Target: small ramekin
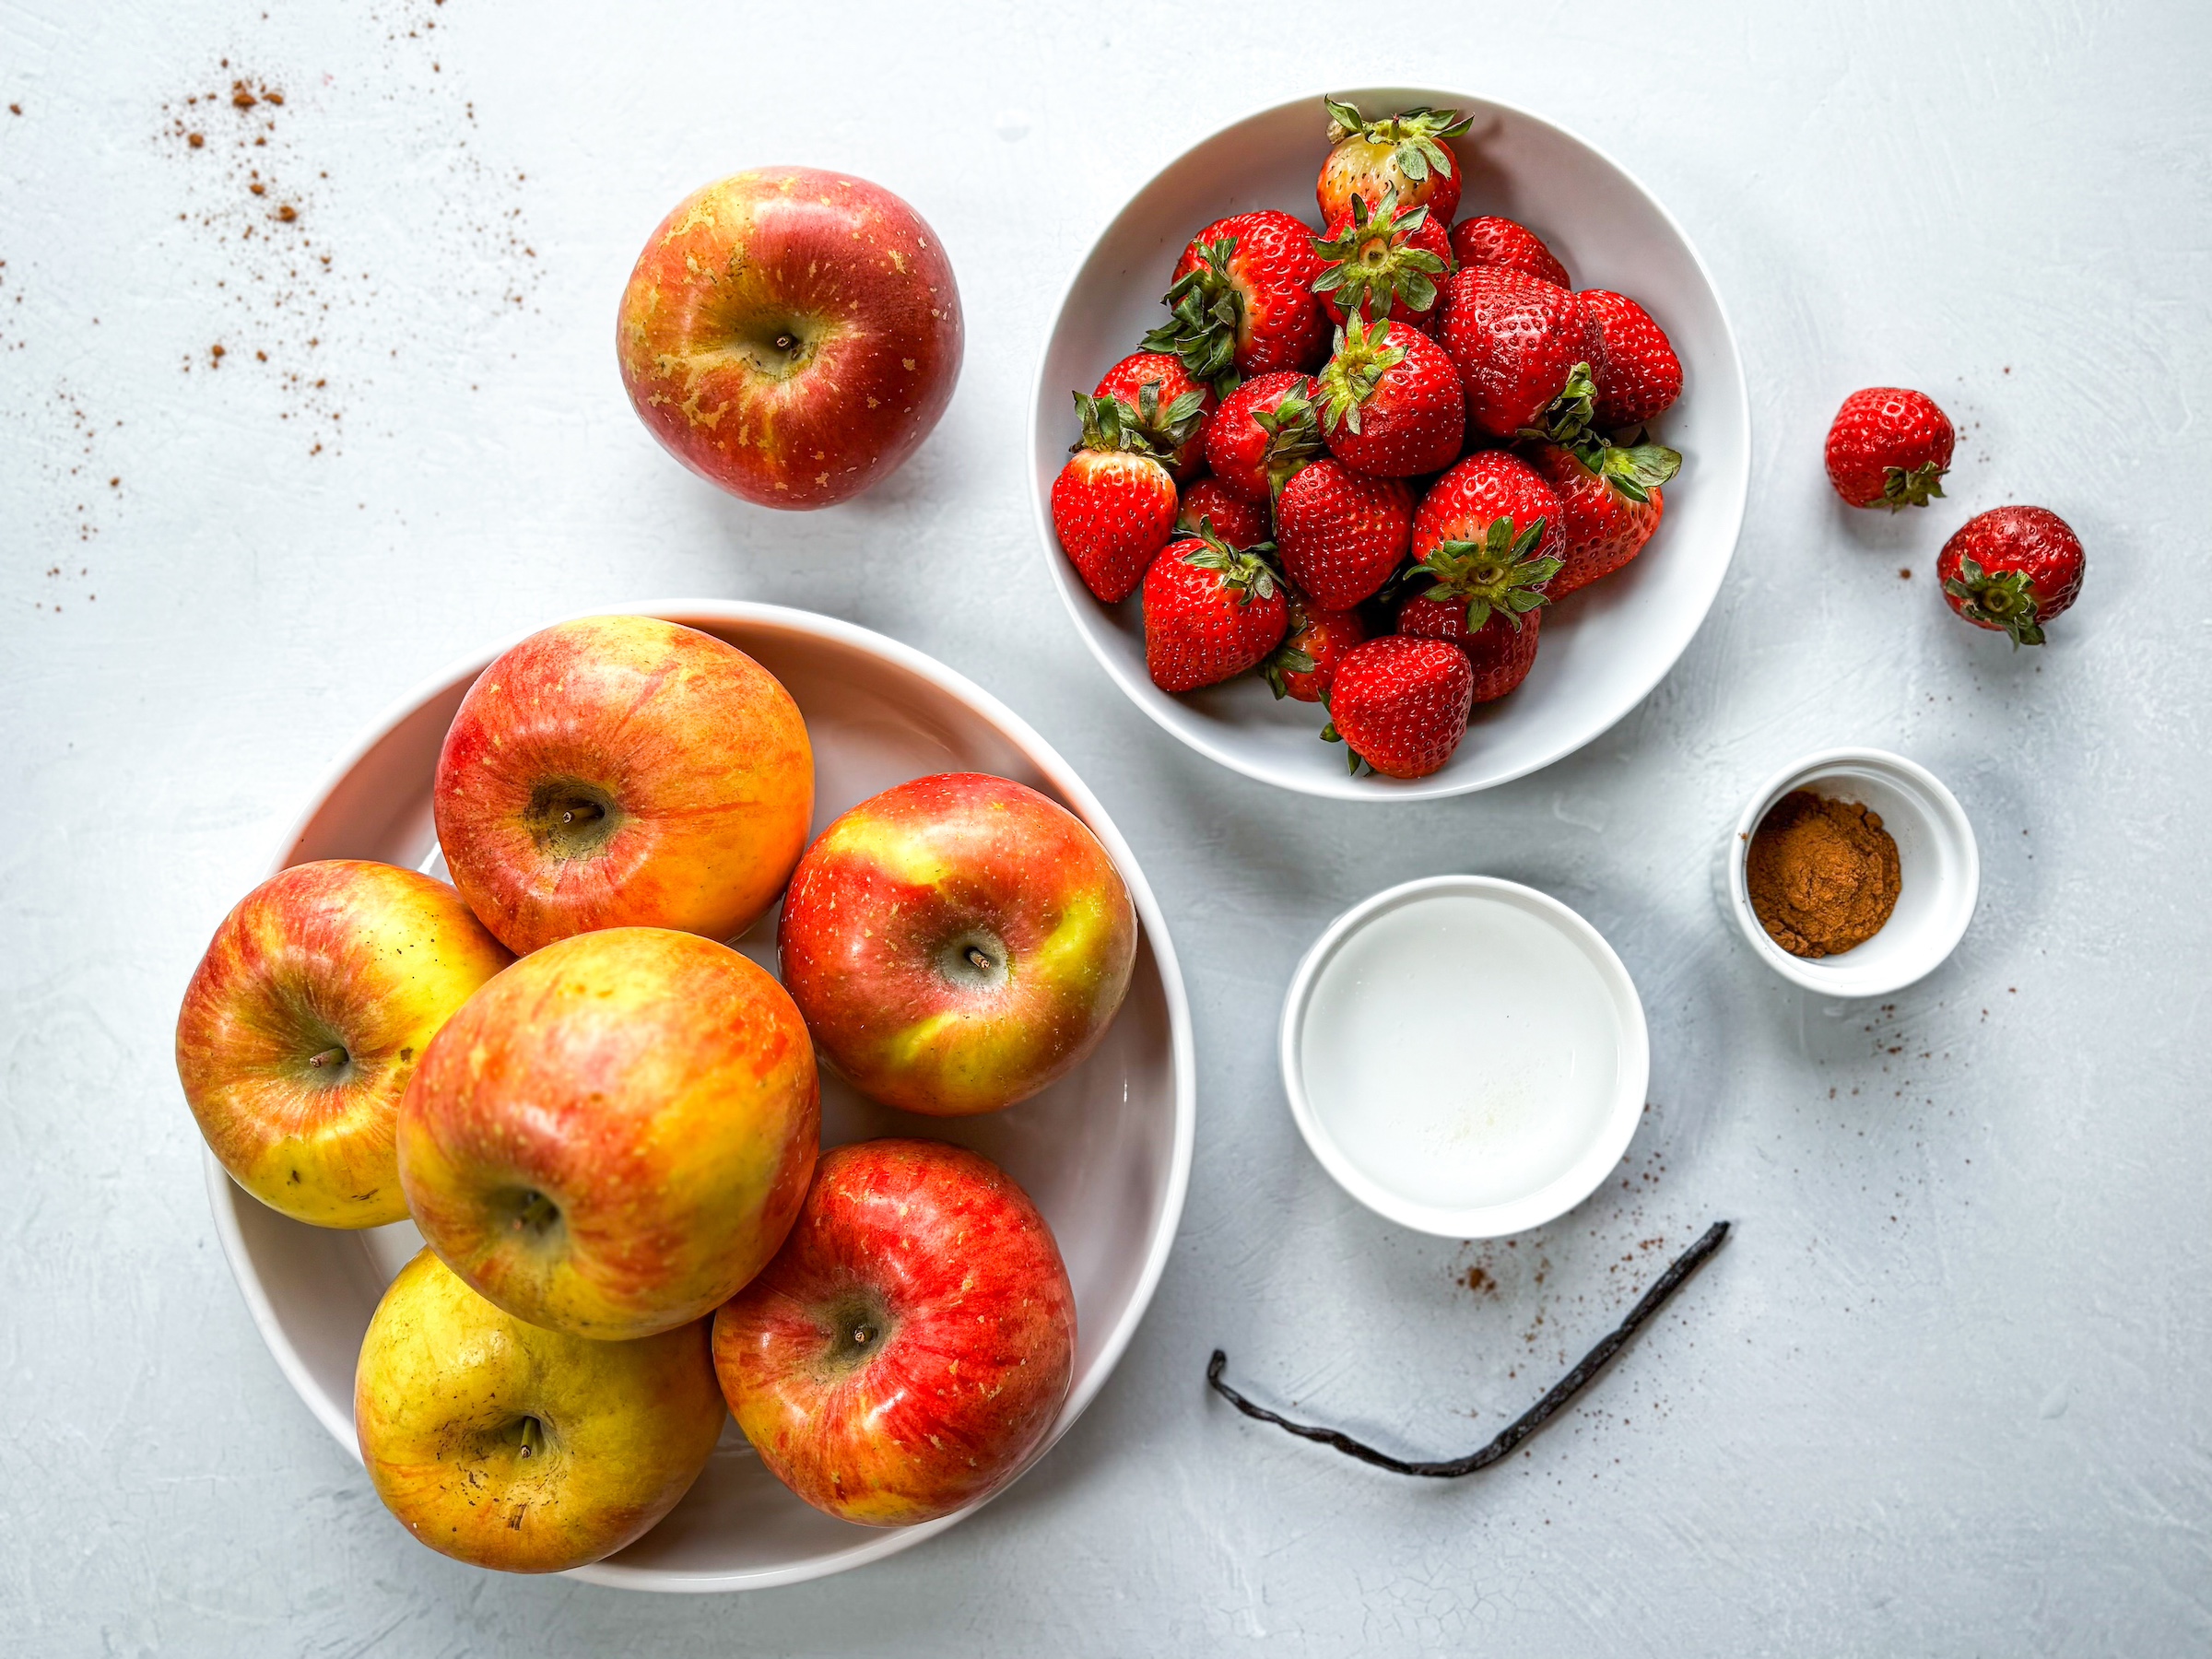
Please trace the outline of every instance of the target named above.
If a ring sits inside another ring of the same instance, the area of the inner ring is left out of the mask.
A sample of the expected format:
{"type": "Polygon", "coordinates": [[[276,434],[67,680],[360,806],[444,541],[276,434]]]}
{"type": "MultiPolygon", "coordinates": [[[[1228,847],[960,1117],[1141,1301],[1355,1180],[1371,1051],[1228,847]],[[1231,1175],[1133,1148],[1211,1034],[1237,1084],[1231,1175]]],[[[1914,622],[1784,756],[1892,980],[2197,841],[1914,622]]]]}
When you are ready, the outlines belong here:
{"type": "Polygon", "coordinates": [[[1872,748],[1836,748],[1809,755],[1773,775],[1750,797],[1720,852],[1725,877],[1722,900],[1755,954],[1782,977],[1804,988],[1835,998],[1870,998],[1899,991],[1929,974],[1947,958],[1968,927],[1977,901],[1980,877],[1978,849],[1971,824],[1954,794],[1926,769],[1896,754],[1872,748]],[[1882,929],[1861,946],[1831,957],[1802,959],[1783,949],[1767,932],[1751,904],[1747,886],[1747,859],[1752,834],[1772,806],[1796,789],[1860,803],[1877,814],[1898,846],[1901,877],[1896,910],[1882,929]]]}

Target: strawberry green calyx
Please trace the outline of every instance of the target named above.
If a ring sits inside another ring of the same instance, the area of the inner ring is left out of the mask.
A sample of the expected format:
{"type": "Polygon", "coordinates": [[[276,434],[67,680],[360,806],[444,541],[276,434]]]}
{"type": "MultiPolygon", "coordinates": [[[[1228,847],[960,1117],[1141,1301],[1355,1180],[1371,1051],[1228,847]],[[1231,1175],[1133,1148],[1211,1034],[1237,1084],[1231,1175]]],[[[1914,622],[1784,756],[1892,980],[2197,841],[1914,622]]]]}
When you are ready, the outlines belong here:
{"type": "Polygon", "coordinates": [[[1161,456],[1171,456],[1192,440],[1205,418],[1206,393],[1196,390],[1185,393],[1162,408],[1160,402],[1161,382],[1152,380],[1142,384],[1135,421],[1137,431],[1161,456]]]}
{"type": "Polygon", "coordinates": [[[1245,550],[1233,549],[1212,531],[1210,518],[1202,520],[1197,537],[1204,545],[1200,549],[1182,555],[1183,561],[1194,568],[1216,572],[1218,589],[1241,606],[1255,599],[1265,600],[1275,593],[1276,575],[1265,556],[1274,554],[1274,543],[1262,543],[1245,550]]]}
{"type": "Polygon", "coordinates": [[[1391,323],[1379,320],[1371,330],[1357,312],[1351,312],[1338,335],[1331,359],[1314,378],[1320,399],[1320,419],[1326,431],[1333,432],[1342,424],[1354,433],[1360,432],[1361,409],[1373,394],[1384,374],[1405,359],[1405,347],[1390,344],[1391,323]]]}
{"type": "Polygon", "coordinates": [[[1365,197],[1354,194],[1349,206],[1350,222],[1336,240],[1315,239],[1314,250],[1325,267],[1312,286],[1316,295],[1332,294],[1347,316],[1365,310],[1379,317],[1388,317],[1398,301],[1414,313],[1427,312],[1439,297],[1436,279],[1445,272],[1445,262],[1430,251],[1411,245],[1407,239],[1427,221],[1429,209],[1424,206],[1399,212],[1394,186],[1385,190],[1380,207],[1371,216],[1365,197]]]}
{"type": "Polygon", "coordinates": [[[1449,178],[1454,171],[1453,156],[1441,140],[1465,133],[1471,126],[1471,117],[1462,117],[1457,111],[1437,111],[1422,105],[1371,123],[1349,102],[1324,98],[1330,121],[1327,141],[1333,145],[1356,135],[1376,143],[1393,145],[1393,159],[1407,180],[1418,182],[1427,178],[1431,169],[1449,178]]]}
{"type": "Polygon", "coordinates": [[[1232,283],[1227,265],[1238,247],[1235,236],[1228,236],[1200,246],[1201,262],[1170,288],[1162,301],[1171,309],[1171,321],[1147,332],[1142,342],[1145,349],[1175,355],[1193,380],[1212,382],[1218,396],[1227,397],[1241,382],[1234,364],[1234,352],[1241,318],[1241,296],[1232,283]]]}
{"type": "Polygon", "coordinates": [[[1925,506],[1933,498],[1942,498],[1945,493],[1939,482],[1948,469],[1931,460],[1918,467],[1910,470],[1895,465],[1886,467],[1881,503],[1894,512],[1911,506],[1925,506]]]}
{"type": "Polygon", "coordinates": [[[2044,644],[2045,636],[2038,622],[2038,607],[2031,581],[2023,571],[1991,574],[1971,558],[1961,558],[1959,576],[1943,582],[1945,593],[1960,602],[1960,612],[1967,619],[2002,629],[2012,639],[2014,646],[2044,644]]]}
{"type": "MultiPolygon", "coordinates": [[[[1173,443],[1159,448],[1142,413],[1123,399],[1112,394],[1095,397],[1078,392],[1073,394],[1083,430],[1080,439],[1069,447],[1071,451],[1127,452],[1163,461],[1172,453],[1173,443]]],[[[1148,384],[1146,388],[1157,405],[1157,385],[1148,384]]]]}
{"type": "MultiPolygon", "coordinates": [[[[1579,441],[1588,439],[1594,444],[1603,441],[1589,437],[1589,427],[1594,412],[1595,384],[1590,363],[1579,362],[1572,367],[1559,394],[1539,417],[1537,425],[1522,429],[1517,435],[1527,439],[1550,441],[1583,453],[1579,441]]],[[[1595,471],[1595,463],[1584,459],[1595,471]]]]}
{"type": "Polygon", "coordinates": [[[1261,462],[1268,479],[1271,501],[1277,500],[1290,478],[1309,463],[1320,457],[1324,446],[1314,406],[1305,392],[1295,390],[1285,394],[1273,409],[1255,411],[1251,418],[1269,436],[1261,462]]]}
{"type": "Polygon", "coordinates": [[[1646,443],[1625,447],[1598,442],[1571,445],[1583,464],[1630,501],[1641,504],[1649,500],[1651,490],[1667,483],[1677,474],[1683,460],[1679,453],[1662,445],[1646,443]]]}
{"type": "Polygon", "coordinates": [[[1520,617],[1549,602],[1542,588],[1563,566],[1558,558],[1534,556],[1547,525],[1541,516],[1517,534],[1510,517],[1493,519],[1480,541],[1442,541],[1416,567],[1436,578],[1426,596],[1440,600],[1457,598],[1465,601],[1465,631],[1472,633],[1483,626],[1494,610],[1518,632],[1521,628],[1520,617]]]}
{"type": "Polygon", "coordinates": [[[1259,666],[1259,671],[1278,701],[1288,696],[1286,676],[1312,673],[1317,665],[1314,659],[1305,651],[1288,641],[1265,658],[1259,666]]]}

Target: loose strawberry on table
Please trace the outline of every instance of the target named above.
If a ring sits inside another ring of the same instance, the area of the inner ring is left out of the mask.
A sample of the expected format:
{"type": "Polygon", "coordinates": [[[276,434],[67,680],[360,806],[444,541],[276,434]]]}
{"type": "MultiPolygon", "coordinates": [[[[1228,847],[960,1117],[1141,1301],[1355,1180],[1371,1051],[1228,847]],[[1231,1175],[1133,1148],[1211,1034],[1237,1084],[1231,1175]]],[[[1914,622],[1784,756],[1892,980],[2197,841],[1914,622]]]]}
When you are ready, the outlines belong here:
{"type": "Polygon", "coordinates": [[[1365,197],[1354,195],[1347,210],[1330,221],[1315,249],[1323,268],[1313,286],[1331,322],[1340,327],[1353,313],[1371,319],[1387,317],[1424,326],[1433,315],[1441,296],[1441,283],[1453,268],[1448,231],[1428,207],[1400,207],[1394,191],[1387,190],[1371,208],[1365,197]]]}
{"type": "Polygon", "coordinates": [[[1951,422],[1938,406],[1924,394],[1908,388],[1877,387],[1854,392],[1843,402],[1827,435],[1824,459],[1831,483],[1843,500],[1855,507],[1886,507],[1895,512],[1944,495],[1940,482],[1952,458],[1955,436],[1951,422]]]}
{"type": "Polygon", "coordinates": [[[1464,735],[1473,694],[1473,672],[1466,656],[1454,643],[1393,634],[1357,646],[1338,665],[1327,701],[1332,720],[1322,737],[1347,744],[1355,773],[1361,762],[1386,775],[1410,780],[1435,772],[1448,761],[1464,735]]]}
{"type": "Polygon", "coordinates": [[[1210,524],[1215,535],[1233,547],[1249,547],[1270,539],[1270,513],[1265,500],[1255,502],[1228,489],[1218,478],[1206,476],[1182,488],[1174,527],[1179,534],[1195,535],[1203,525],[1210,524]]]}
{"type": "Polygon", "coordinates": [[[1569,380],[1579,369],[1584,381],[1601,354],[1597,325],[1578,296],[1559,286],[1500,265],[1472,265],[1453,276],[1440,340],[1459,369],[1470,426],[1492,438],[1508,439],[1528,429],[1546,427],[1552,405],[1569,392],[1569,380]]]}
{"type": "Polygon", "coordinates": [[[2082,545],[2071,527],[2055,513],[2037,506],[2014,505],[1990,510],[1969,520],[1946,542],[1937,561],[1937,575],[1947,604],[1959,615],[1978,627],[2007,632],[2016,646],[2046,642],[2042,625],[2069,608],[2080,594],[2086,559],[2082,545]]]}
{"type": "Polygon", "coordinates": [[[1356,610],[1328,611],[1311,606],[1300,594],[1289,597],[1288,631],[1282,643],[1260,665],[1260,672],[1277,697],[1311,703],[1324,700],[1329,692],[1337,666],[1352,649],[1368,638],[1366,627],[1356,610]]]}
{"type": "Polygon", "coordinates": [[[1600,335],[1600,355],[1594,366],[1594,424],[1611,429],[1649,422],[1670,407],[1681,393],[1684,379],[1680,362],[1664,331],[1640,303],[1616,292],[1585,289],[1579,296],[1595,322],[1600,335]]]}
{"type": "Polygon", "coordinates": [[[1325,224],[1347,212],[1355,194],[1377,205],[1386,191],[1394,191],[1402,207],[1428,206],[1433,218],[1448,226],[1457,208],[1462,186],[1460,168],[1445,139],[1465,133],[1472,123],[1455,111],[1437,111],[1422,106],[1370,122],[1354,104],[1324,99],[1331,148],[1317,181],[1317,201],[1325,224]]]}
{"type": "Polygon", "coordinates": [[[1095,389],[1094,397],[1114,396],[1138,413],[1138,427],[1180,481],[1203,470],[1205,429],[1218,403],[1211,385],[1192,381],[1177,358],[1163,352],[1139,352],[1125,358],[1107,372],[1095,389]]]}
{"type": "Polygon", "coordinates": [[[1664,510],[1663,485],[1679,469],[1680,455],[1662,446],[1647,444],[1626,449],[1607,444],[1585,433],[1571,446],[1539,442],[1528,448],[1529,464],[1550,484],[1559,499],[1565,524],[1564,567],[1548,587],[1554,601],[1620,569],[1638,555],[1658,527],[1664,510]]]}
{"type": "Polygon", "coordinates": [[[1304,373],[1282,372],[1251,379],[1224,401],[1209,427],[1206,459],[1214,476],[1225,488],[1264,507],[1270,504],[1280,488],[1299,468],[1324,453],[1312,399],[1312,382],[1304,373]]]}
{"type": "Polygon", "coordinates": [[[1276,506],[1277,540],[1283,569],[1291,581],[1320,607],[1335,610],[1347,609],[1373,595],[1396,571],[1407,550],[1414,508],[1411,490],[1402,480],[1367,476],[1329,456],[1301,468],[1282,488],[1276,506]]]}
{"type": "Polygon", "coordinates": [[[1143,579],[1143,605],[1147,671],[1163,690],[1181,693],[1230,678],[1258,665],[1282,640],[1288,626],[1287,596],[1269,566],[1256,552],[1232,549],[1217,535],[1176,541],[1162,552],[1143,579]]]}
{"type": "Polygon", "coordinates": [[[1054,526],[1063,546],[1090,591],[1104,603],[1120,603],[1137,588],[1146,571],[1172,535],[1177,508],[1175,481],[1144,433],[1136,412],[1115,397],[1093,398],[1074,394],[1084,431],[1076,452],[1053,484],[1050,503],[1054,526]]]}
{"type": "Polygon", "coordinates": [[[1424,334],[1401,321],[1382,321],[1367,326],[1355,315],[1339,335],[1335,352],[1314,381],[1320,422],[1329,451],[1347,465],[1373,476],[1402,477],[1437,472],[1450,465],[1460,453],[1465,430],[1465,406],[1457,369],[1446,353],[1424,334]]]}
{"type": "Polygon", "coordinates": [[[1481,265],[1505,266],[1569,289],[1572,285],[1566,268],[1538,236],[1515,221],[1499,217],[1478,216],[1466,218],[1452,229],[1449,244],[1456,265],[1463,267],[1481,265]]]}
{"type": "Polygon", "coordinates": [[[1314,368],[1328,349],[1328,324],[1312,287],[1321,271],[1311,228],[1285,212],[1265,210],[1234,215],[1208,225],[1185,247],[1164,300],[1171,319],[1144,335],[1145,349],[1175,355],[1194,380],[1210,382],[1224,395],[1234,390],[1241,377],[1314,368]]]}

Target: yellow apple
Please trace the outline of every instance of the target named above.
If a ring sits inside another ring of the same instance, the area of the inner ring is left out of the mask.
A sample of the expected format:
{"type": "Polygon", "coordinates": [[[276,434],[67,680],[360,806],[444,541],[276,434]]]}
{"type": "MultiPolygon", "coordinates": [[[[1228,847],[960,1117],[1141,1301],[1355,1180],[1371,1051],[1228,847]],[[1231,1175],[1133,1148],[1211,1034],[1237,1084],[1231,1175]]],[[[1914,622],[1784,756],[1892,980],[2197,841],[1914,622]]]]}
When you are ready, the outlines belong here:
{"type": "Polygon", "coordinates": [[[705,1466],[726,1416],[703,1321],[631,1342],[601,1342],[547,1330],[515,1319],[481,1299],[425,1249],[394,1278],[371,1321],[356,1370],[355,1418],[360,1451],[378,1497],[422,1544],[473,1565],[517,1572],[556,1572],[601,1559],[644,1535],[681,1499],[705,1466]]]}
{"type": "Polygon", "coordinates": [[[365,1228],[399,1220],[406,1214],[394,1152],[396,1108],[420,1057],[451,1014],[512,959],[451,887],[414,871],[370,861],[331,860],[296,865],[262,883],[220,924],[187,989],[176,1029],[175,1059],[186,1099],[206,1139],[230,1175],[257,1199],[297,1220],[327,1227],[365,1228]]]}

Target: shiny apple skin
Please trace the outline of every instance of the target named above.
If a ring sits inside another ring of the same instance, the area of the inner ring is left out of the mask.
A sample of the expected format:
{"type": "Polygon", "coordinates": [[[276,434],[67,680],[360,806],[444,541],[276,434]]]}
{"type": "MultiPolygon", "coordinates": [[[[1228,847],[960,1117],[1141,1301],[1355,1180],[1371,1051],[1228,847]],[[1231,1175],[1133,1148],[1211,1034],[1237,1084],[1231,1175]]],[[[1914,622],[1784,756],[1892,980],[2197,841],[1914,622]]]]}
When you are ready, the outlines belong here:
{"type": "Polygon", "coordinates": [[[397,1163],[409,1210],[427,1242],[475,1291],[521,1320],[586,1337],[631,1340],[702,1318],[743,1285],[774,1254],[798,1210],[818,1151],[819,1098],[815,1060],[797,1010],[773,977],[731,948],[685,933],[629,927],[579,935],[526,956],[472,999],[429,1045],[401,1103],[397,1163]]]}
{"type": "Polygon", "coordinates": [[[647,429],[686,466],[724,489],[764,507],[810,510],[847,500],[889,474],[923,441],[948,405],[962,359],[964,329],[953,270],[935,232],[902,199],[851,175],[800,167],[772,167],[739,173],[692,193],[659,225],[639,257],[621,299],[616,340],[623,383],[647,429]]]}
{"type": "Polygon", "coordinates": [[[708,1463],[725,1419],[703,1320],[631,1343],[603,1343],[535,1327],[487,1303],[425,1249],[400,1271],[373,1315],[356,1367],[355,1423],[363,1460],[378,1497],[420,1543],[475,1566],[526,1573],[559,1571],[598,1560],[642,1535],[681,1500],[708,1463]]]}
{"type": "Polygon", "coordinates": [[[782,974],[825,1058],[863,1093],[889,1105],[934,1116],[965,1116],[999,1110],[1034,1095],[1079,1064],[1103,1036],[1126,996],[1138,934],[1129,890],[1106,851],[1075,816],[1028,786],[985,774],[950,773],[910,781],[862,803],[833,822],[806,852],[794,876],[778,924],[782,974]],[[961,954],[971,941],[984,953],[982,966],[961,954]]]}
{"type": "Polygon", "coordinates": [[[356,1230],[396,1221],[406,1216],[394,1151],[398,1104],[421,1055],[453,1013],[512,959],[450,886],[416,872],[371,861],[331,860],[294,865],[255,888],[220,924],[185,992],[175,1032],[175,1059],[185,1098],[209,1147],[234,1180],[261,1202],[298,1221],[356,1230]]]}
{"type": "Polygon", "coordinates": [[[654,618],[614,616],[563,622],[524,640],[491,665],[465,696],[441,748],[432,796],[439,838],[456,886],[488,928],[519,955],[588,930],[631,925],[675,928],[722,940],[738,935],[775,901],[805,844],[813,807],[813,757],[803,717],[783,686],[749,656],[709,633],[654,618]],[[574,829],[560,820],[579,811],[586,819],[574,829]]]}
{"type": "Polygon", "coordinates": [[[714,1366],[734,1416],[767,1468],[809,1504],[844,1520],[875,1526],[903,1526],[945,1516],[994,1493],[1018,1474],[1049,1432],[1071,1387],[1077,1324],[1074,1294],[1053,1233],[1027,1194],[992,1161],[962,1147],[920,1139],[886,1139],[845,1145],[824,1154],[798,1220],[771,1265],[714,1318],[714,1366]]]}

